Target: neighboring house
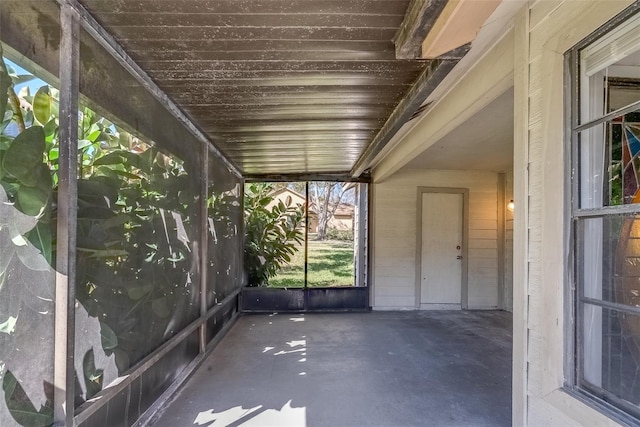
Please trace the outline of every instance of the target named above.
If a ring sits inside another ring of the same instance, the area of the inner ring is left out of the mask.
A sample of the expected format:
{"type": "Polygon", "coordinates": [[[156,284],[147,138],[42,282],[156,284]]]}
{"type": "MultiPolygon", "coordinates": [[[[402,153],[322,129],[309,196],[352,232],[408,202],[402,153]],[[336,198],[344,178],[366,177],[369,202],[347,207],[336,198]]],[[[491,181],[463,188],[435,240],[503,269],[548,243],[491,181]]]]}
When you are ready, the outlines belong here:
{"type": "MultiPolygon", "coordinates": [[[[334,214],[329,221],[328,228],[332,228],[343,231],[349,230],[353,230],[354,222],[354,213],[355,207],[347,203],[340,203],[334,214]]],[[[267,206],[269,208],[280,202],[286,203],[288,198],[291,198],[291,206],[300,205],[304,206],[306,202],[305,196],[289,188],[282,188],[271,193],[275,200],[267,206]]],[[[318,225],[317,208],[312,202],[309,208],[309,233],[316,233],[318,225]]]]}
{"type": "MultiPolygon", "coordinates": [[[[328,228],[332,228],[343,231],[353,230],[354,224],[354,212],[355,208],[353,205],[345,203],[340,203],[331,219],[330,219],[328,224],[328,228]]],[[[312,213],[312,217],[315,216],[315,206],[312,205],[310,209],[312,213]]],[[[317,218],[315,224],[317,229],[317,218]]]]}

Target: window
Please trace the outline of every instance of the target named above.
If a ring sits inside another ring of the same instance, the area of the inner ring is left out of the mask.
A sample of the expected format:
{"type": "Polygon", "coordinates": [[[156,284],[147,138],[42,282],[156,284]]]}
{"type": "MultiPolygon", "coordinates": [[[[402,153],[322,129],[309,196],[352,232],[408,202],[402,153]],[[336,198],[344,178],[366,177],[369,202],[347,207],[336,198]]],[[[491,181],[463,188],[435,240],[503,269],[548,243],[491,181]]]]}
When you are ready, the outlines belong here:
{"type": "Polygon", "coordinates": [[[629,9],[599,32],[568,53],[573,73],[571,139],[572,174],[571,178],[572,196],[571,213],[573,238],[575,291],[572,308],[575,318],[575,356],[569,377],[571,387],[598,404],[613,410],[623,417],[640,418],[640,15],[629,9]]]}

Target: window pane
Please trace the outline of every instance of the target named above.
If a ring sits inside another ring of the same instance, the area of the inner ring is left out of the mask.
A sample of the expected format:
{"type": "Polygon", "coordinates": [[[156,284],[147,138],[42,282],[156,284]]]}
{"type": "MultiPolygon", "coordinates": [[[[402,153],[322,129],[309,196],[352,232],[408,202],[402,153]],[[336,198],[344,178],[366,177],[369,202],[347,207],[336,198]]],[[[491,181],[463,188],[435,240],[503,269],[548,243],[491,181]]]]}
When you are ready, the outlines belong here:
{"type": "Polygon", "coordinates": [[[579,268],[577,272],[581,292],[584,297],[633,306],[640,306],[640,216],[634,215],[617,215],[601,218],[579,219],[578,224],[578,246],[579,268]]]}
{"type": "Polygon", "coordinates": [[[584,49],[580,52],[582,76],[580,89],[581,103],[581,123],[585,123],[608,113],[627,106],[640,100],[640,35],[640,26],[637,18],[629,21],[609,34],[584,49]]]}
{"type": "Polygon", "coordinates": [[[609,398],[608,393],[636,405],[640,404],[640,338],[640,316],[591,304],[585,298],[627,306],[632,310],[640,306],[640,215],[613,215],[602,218],[578,219],[578,245],[577,249],[578,263],[577,278],[579,286],[578,293],[581,299],[579,318],[582,339],[579,341],[581,360],[579,375],[583,385],[605,398],[609,398]]]}
{"type": "Polygon", "coordinates": [[[0,426],[23,426],[48,425],[53,421],[54,363],[54,302],[56,270],[56,219],[59,141],[57,132],[59,94],[57,90],[60,24],[58,7],[52,2],[1,0],[0,5],[0,384],[0,426]]]}
{"type": "Polygon", "coordinates": [[[605,113],[609,113],[627,106],[640,100],[640,69],[636,66],[634,67],[624,67],[627,69],[633,68],[633,73],[634,77],[616,77],[612,75],[606,78],[605,85],[607,93],[606,106],[605,113]]]}
{"type": "Polygon", "coordinates": [[[606,400],[612,401],[616,404],[625,406],[632,410],[640,410],[640,316],[597,306],[585,304],[581,307],[583,311],[583,339],[580,351],[583,359],[582,368],[580,385],[606,400]]]}
{"type": "Polygon", "coordinates": [[[580,208],[594,208],[627,204],[640,203],[640,111],[626,114],[611,121],[600,124],[580,132],[579,137],[579,184],[580,208]]]}

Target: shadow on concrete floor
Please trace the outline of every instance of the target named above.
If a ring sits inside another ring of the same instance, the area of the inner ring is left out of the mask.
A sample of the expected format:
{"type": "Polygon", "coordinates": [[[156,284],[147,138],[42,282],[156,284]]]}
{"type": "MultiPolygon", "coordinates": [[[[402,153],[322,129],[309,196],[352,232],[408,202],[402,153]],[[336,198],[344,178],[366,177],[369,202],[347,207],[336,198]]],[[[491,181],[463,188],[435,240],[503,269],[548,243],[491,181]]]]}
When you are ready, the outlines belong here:
{"type": "Polygon", "coordinates": [[[381,312],[342,314],[301,314],[243,315],[204,364],[154,423],[155,427],[203,426],[211,427],[238,426],[511,426],[511,314],[495,311],[421,312],[381,312]]]}

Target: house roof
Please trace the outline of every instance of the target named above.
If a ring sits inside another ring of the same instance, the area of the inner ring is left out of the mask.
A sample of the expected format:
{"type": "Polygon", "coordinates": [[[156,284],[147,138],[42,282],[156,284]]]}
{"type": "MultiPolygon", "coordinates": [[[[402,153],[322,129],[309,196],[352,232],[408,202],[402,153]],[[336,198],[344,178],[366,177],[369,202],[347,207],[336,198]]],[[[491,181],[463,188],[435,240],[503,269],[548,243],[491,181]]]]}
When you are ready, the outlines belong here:
{"type": "Polygon", "coordinates": [[[354,205],[343,203],[341,203],[336,210],[334,214],[334,215],[339,216],[350,216],[354,214],[354,209],[355,209],[354,205]]]}
{"type": "Polygon", "coordinates": [[[366,168],[368,162],[406,121],[466,51],[430,60],[398,59],[393,40],[397,35],[404,41],[410,24],[428,29],[447,1],[413,2],[406,0],[118,0],[78,0],[121,46],[116,53],[130,56],[157,86],[209,137],[245,177],[266,177],[272,174],[302,174],[343,173],[359,176],[366,168]],[[412,10],[423,4],[430,4],[435,10],[412,10]],[[426,17],[415,24],[410,18],[419,16],[426,17]]]}
{"type": "Polygon", "coordinates": [[[285,193],[290,193],[290,194],[298,197],[304,200],[306,200],[305,196],[287,187],[283,187],[285,188],[280,188],[270,193],[272,197],[278,197],[280,194],[285,193]]]}
{"type": "MultiPolygon", "coordinates": [[[[353,205],[346,203],[340,203],[337,208],[334,214],[334,216],[352,216],[354,213],[354,209],[355,209],[354,205],[353,205]]],[[[315,204],[310,204],[310,206],[309,211],[312,213],[316,213],[315,204]]]]}

